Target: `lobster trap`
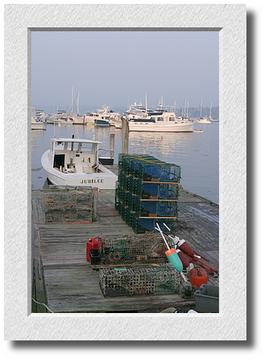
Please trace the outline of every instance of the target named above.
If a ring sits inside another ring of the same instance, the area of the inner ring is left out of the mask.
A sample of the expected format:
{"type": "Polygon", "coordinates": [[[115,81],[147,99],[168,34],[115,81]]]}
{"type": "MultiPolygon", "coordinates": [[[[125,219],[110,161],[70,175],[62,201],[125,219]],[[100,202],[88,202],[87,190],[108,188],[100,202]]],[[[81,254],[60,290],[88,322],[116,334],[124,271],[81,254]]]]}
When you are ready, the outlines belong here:
{"type": "Polygon", "coordinates": [[[136,267],[104,268],[99,271],[99,279],[100,287],[104,296],[108,297],[125,296],[148,295],[162,295],[179,293],[181,288],[181,275],[173,268],[168,264],[161,264],[163,265],[153,266],[145,265],[136,267]]]}
{"type": "Polygon", "coordinates": [[[111,239],[107,239],[103,240],[103,254],[101,264],[107,264],[114,265],[120,263],[126,264],[129,263],[137,263],[161,262],[161,263],[165,262],[164,247],[162,243],[159,238],[152,238],[148,237],[144,238],[142,237],[132,239],[131,237],[111,239]]]}

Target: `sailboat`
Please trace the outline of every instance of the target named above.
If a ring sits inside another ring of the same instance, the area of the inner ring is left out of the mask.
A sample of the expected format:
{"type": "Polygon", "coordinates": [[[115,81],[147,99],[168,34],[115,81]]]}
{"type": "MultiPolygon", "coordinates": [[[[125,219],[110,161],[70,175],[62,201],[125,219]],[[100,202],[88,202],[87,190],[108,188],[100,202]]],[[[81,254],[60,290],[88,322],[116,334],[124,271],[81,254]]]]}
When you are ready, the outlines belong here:
{"type": "Polygon", "coordinates": [[[211,119],[211,105],[210,108],[210,113],[208,117],[206,116],[203,117],[202,114],[202,100],[201,102],[200,113],[200,117],[197,122],[203,124],[210,124],[212,122],[211,119]]]}
{"type": "Polygon", "coordinates": [[[72,86],[72,105],[70,114],[68,114],[68,116],[69,122],[70,122],[74,125],[86,125],[85,116],[81,115],[80,116],[79,105],[79,99],[80,93],[79,95],[79,90],[76,90],[75,98],[76,102],[76,114],[74,111],[74,89],[72,86]]]}

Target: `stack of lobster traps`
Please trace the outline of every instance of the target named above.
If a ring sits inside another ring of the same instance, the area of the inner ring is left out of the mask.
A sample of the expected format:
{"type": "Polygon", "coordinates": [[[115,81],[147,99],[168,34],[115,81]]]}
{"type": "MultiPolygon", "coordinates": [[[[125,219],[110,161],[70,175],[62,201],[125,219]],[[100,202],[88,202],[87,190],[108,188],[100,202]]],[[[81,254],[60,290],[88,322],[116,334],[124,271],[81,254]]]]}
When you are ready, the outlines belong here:
{"type": "Polygon", "coordinates": [[[148,230],[153,230],[157,221],[172,222],[176,221],[178,212],[178,200],[179,186],[181,174],[181,170],[178,165],[167,163],[148,155],[136,155],[120,154],[119,159],[118,185],[116,191],[116,206],[122,218],[127,224],[131,226],[136,233],[142,233],[148,230]]]}

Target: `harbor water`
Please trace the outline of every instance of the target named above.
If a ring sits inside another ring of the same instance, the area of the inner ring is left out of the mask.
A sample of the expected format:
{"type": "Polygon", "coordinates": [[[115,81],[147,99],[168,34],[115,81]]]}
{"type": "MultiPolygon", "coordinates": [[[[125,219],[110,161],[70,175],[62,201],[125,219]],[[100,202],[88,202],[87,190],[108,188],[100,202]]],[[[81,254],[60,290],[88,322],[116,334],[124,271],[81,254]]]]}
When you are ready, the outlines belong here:
{"type": "MultiPolygon", "coordinates": [[[[152,155],[161,160],[179,165],[181,166],[181,183],[184,189],[196,194],[204,197],[218,204],[219,202],[219,122],[210,124],[197,124],[194,128],[203,131],[197,131],[193,133],[170,133],[130,132],[129,137],[129,153],[148,154],[152,155]]],[[[31,161],[32,189],[41,189],[46,181],[46,174],[42,168],[41,161],[42,154],[49,148],[50,139],[53,137],[70,137],[73,135],[77,138],[84,138],[98,140],[102,142],[100,146],[101,151],[99,155],[106,156],[110,155],[110,132],[115,133],[115,163],[117,163],[119,154],[122,147],[121,130],[110,127],[103,128],[91,126],[73,125],[52,125],[46,124],[46,131],[40,130],[35,130],[31,131],[31,161]]]]}

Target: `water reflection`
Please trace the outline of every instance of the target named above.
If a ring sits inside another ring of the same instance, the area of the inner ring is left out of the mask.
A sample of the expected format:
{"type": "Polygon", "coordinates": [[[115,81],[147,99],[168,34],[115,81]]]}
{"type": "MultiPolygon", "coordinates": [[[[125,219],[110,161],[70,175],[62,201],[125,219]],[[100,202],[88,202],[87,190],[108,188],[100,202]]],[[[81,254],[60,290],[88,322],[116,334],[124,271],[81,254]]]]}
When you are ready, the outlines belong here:
{"type": "Polygon", "coordinates": [[[150,151],[162,155],[160,156],[166,159],[169,154],[172,155],[174,149],[178,148],[179,152],[186,152],[186,148],[190,148],[193,134],[191,133],[163,133],[165,134],[159,133],[140,133],[134,132],[136,133],[130,133],[130,152],[137,148],[137,152],[147,153],[150,151]]]}

